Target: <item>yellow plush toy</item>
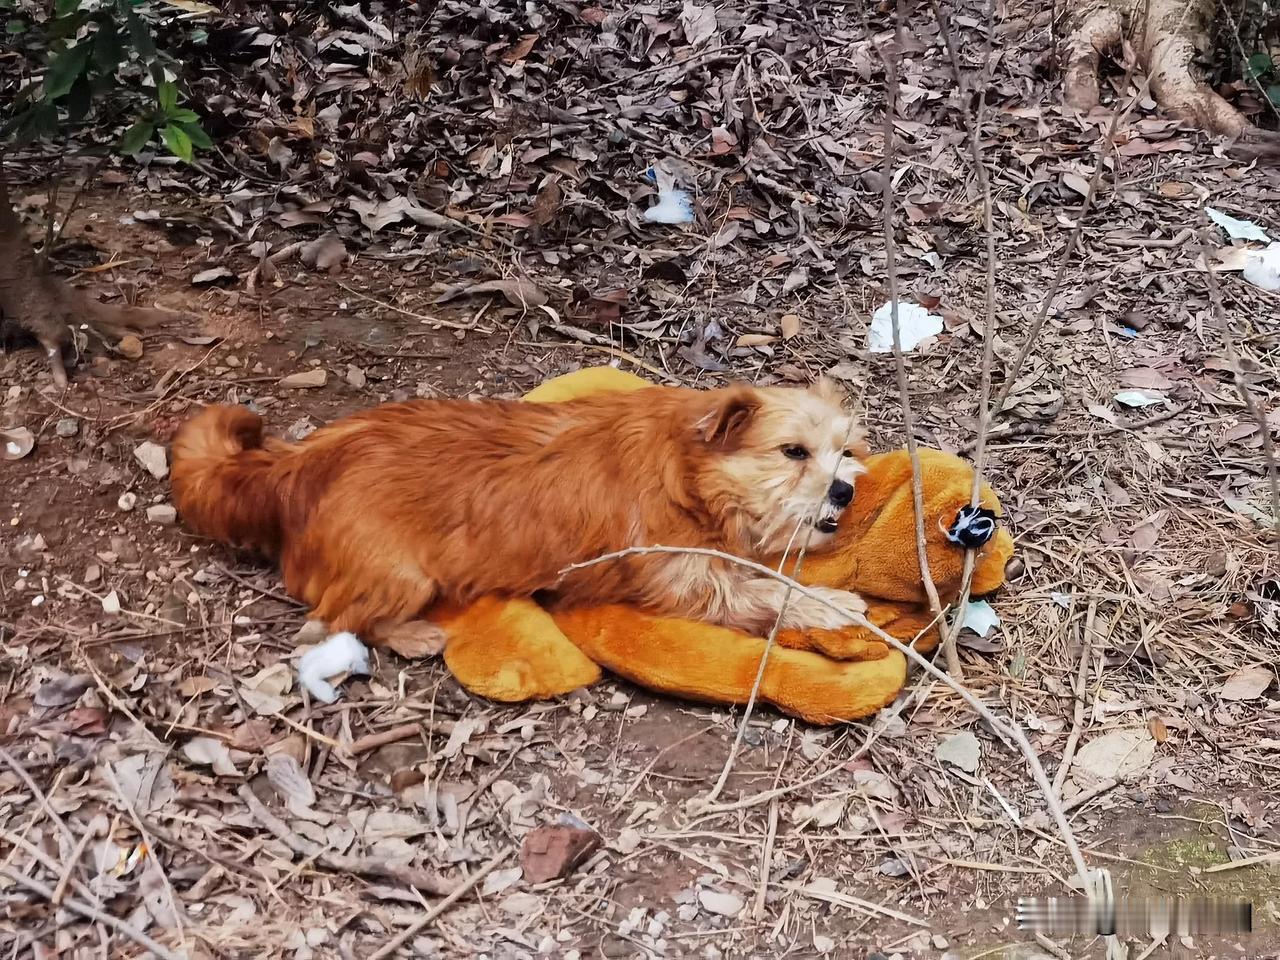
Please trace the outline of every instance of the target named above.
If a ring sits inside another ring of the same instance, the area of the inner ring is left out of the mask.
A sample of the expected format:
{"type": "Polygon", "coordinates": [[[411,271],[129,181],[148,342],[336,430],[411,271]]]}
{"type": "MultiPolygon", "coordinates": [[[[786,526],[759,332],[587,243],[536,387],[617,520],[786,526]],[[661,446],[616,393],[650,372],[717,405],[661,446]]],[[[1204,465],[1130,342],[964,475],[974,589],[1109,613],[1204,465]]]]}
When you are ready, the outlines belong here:
{"type": "MultiPolygon", "coordinates": [[[[516,702],[557,696],[599,680],[603,668],[651,690],[700,701],[736,704],[747,701],[767,645],[764,639],[697,622],[653,616],[623,605],[548,612],[530,601],[487,598],[463,609],[434,609],[430,617],[448,635],[443,658],[458,681],[471,692],[501,702],[516,702]]],[[[905,450],[871,456],[831,546],[805,557],[796,577],[804,584],[845,588],[861,594],[868,606],[868,619],[886,632],[926,653],[936,645],[939,635],[923,590],[916,549],[910,462],[905,450]]],[[[782,711],[814,723],[830,723],[868,716],[895,699],[906,679],[906,658],[861,626],[834,631],[780,633],[768,657],[758,697],[782,711]]],[[[973,472],[965,462],[939,450],[920,450],[927,556],[943,604],[958,596],[966,546],[978,547],[972,590],[978,597],[999,587],[1014,547],[1010,536],[997,522],[1001,507],[992,490],[983,487],[980,512],[968,509],[973,472]]],[[[526,396],[529,402],[556,402],[599,391],[638,389],[646,382],[614,368],[588,368],[548,381],[526,396]]]]}

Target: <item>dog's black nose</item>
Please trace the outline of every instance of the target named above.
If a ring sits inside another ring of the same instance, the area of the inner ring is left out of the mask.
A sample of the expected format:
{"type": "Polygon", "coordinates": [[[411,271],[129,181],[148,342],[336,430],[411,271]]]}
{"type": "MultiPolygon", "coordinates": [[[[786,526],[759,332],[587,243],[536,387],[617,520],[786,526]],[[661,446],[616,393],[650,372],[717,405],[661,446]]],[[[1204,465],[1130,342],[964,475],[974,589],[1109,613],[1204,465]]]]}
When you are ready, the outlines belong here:
{"type": "Polygon", "coordinates": [[[840,480],[835,480],[829,490],[828,497],[829,501],[835,506],[841,508],[847,507],[853,498],[854,488],[851,484],[840,480]]]}

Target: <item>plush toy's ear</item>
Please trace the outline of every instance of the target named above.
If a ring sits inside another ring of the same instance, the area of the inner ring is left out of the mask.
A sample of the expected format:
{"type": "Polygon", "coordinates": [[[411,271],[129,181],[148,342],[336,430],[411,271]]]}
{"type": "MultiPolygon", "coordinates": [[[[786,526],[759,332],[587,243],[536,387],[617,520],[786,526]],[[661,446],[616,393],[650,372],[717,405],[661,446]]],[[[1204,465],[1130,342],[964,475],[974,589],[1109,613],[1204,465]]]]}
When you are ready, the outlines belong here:
{"type": "Polygon", "coordinates": [[[698,426],[707,444],[719,447],[731,447],[738,441],[759,410],[760,399],[755,390],[746,386],[735,386],[713,392],[714,406],[698,420],[698,426]]]}

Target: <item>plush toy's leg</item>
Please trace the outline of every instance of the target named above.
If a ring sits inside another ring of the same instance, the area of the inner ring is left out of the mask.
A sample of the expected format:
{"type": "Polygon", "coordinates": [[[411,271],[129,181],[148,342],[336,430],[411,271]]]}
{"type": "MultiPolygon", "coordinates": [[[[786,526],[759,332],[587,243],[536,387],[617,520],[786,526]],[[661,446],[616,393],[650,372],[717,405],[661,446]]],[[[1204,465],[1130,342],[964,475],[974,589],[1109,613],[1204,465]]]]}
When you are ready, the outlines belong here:
{"type": "Polygon", "coordinates": [[[502,702],[521,702],[558,696],[599,681],[602,670],[564,636],[549,614],[531,601],[517,600],[508,601],[487,597],[461,610],[431,610],[431,621],[442,628],[447,638],[443,659],[460,684],[475,695],[502,702]]]}
{"type": "MultiPolygon", "coordinates": [[[[604,667],[647,688],[695,700],[739,704],[749,699],[766,641],[720,627],[683,620],[653,617],[624,606],[608,606],[556,613],[554,622],[587,656],[604,667]]],[[[905,659],[895,652],[875,661],[839,663],[813,653],[774,647],[769,656],[759,697],[783,711],[814,723],[830,723],[868,716],[894,700],[906,679],[905,659]]]]}

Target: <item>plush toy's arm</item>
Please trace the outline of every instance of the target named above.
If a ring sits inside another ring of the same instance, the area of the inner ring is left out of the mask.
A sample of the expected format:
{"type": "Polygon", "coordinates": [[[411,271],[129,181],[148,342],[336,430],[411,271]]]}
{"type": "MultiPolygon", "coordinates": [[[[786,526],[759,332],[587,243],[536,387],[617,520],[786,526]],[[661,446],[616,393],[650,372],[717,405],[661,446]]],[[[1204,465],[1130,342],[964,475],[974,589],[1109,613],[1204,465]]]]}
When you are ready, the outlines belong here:
{"type": "MultiPolygon", "coordinates": [[[[720,627],[679,619],[654,617],[624,606],[604,606],[554,614],[555,623],[577,647],[600,666],[649,689],[701,701],[742,704],[749,698],[765,648],[765,640],[720,627]]],[[[776,646],[770,651],[758,697],[784,712],[814,723],[829,723],[866,717],[893,701],[905,681],[906,665],[903,656],[883,649],[881,659],[839,663],[815,653],[776,646]]]]}

